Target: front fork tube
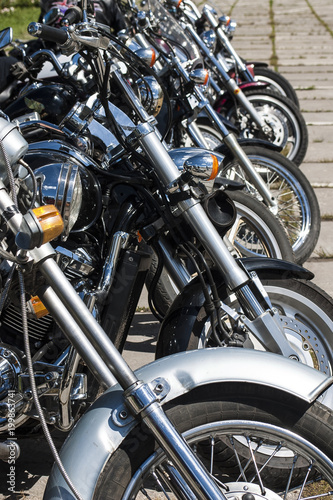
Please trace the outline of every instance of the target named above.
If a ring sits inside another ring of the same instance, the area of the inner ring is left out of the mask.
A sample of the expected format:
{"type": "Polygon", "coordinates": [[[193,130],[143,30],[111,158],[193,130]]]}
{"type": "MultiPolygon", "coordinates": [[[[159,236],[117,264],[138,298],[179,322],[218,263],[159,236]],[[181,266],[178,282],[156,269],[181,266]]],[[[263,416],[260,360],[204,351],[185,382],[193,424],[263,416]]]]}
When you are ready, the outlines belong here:
{"type": "Polygon", "coordinates": [[[257,172],[252,163],[241,147],[239,145],[237,140],[233,134],[230,133],[224,138],[224,142],[229,149],[233,154],[235,158],[239,161],[240,165],[249,179],[260,195],[263,199],[264,203],[271,208],[277,208],[277,201],[272,195],[269,189],[260,174],[257,172]]]}
{"type": "Polygon", "coordinates": [[[208,116],[216,125],[221,133],[224,142],[235,158],[239,161],[240,165],[263,199],[264,203],[269,207],[277,207],[277,202],[272,195],[266,184],[258,172],[257,172],[252,163],[239,144],[236,138],[232,133],[228,131],[224,124],[220,120],[216,112],[208,102],[204,108],[208,116]]]}
{"type": "Polygon", "coordinates": [[[212,65],[216,68],[220,75],[224,85],[231,94],[234,95],[237,100],[246,111],[257,126],[264,131],[264,133],[269,132],[269,129],[265,122],[246,96],[238,86],[235,80],[231,78],[228,74],[224,69],[218,60],[212,53],[191,25],[186,25],[185,29],[195,41],[199,46],[201,50],[210,61],[212,65]]]}
{"type": "MultiPolygon", "coordinates": [[[[181,497],[190,500],[196,498],[200,500],[207,500],[220,499],[227,500],[222,492],[210,477],[208,472],[203,468],[184,439],[179,440],[179,435],[169,420],[166,420],[165,415],[152,389],[147,385],[139,382],[136,386],[125,392],[126,405],[131,408],[132,413],[141,414],[141,417],[157,441],[183,476],[188,485],[185,484],[180,480],[182,494],[181,497]],[[151,400],[155,397],[155,403],[151,404],[151,400]],[[188,484],[192,491],[189,491],[188,484]]],[[[167,382],[163,381],[158,384],[160,391],[168,389],[162,385],[167,382]]]]}
{"type": "Polygon", "coordinates": [[[206,19],[215,31],[221,43],[224,48],[234,60],[236,64],[238,70],[242,75],[246,81],[250,81],[251,82],[255,81],[252,75],[247,68],[246,64],[243,61],[238,55],[224,31],[217,21],[215,16],[209,6],[204,6],[202,10],[202,14],[206,19]]]}
{"type": "MultiPolygon", "coordinates": [[[[227,283],[231,290],[234,290],[241,287],[247,283],[248,277],[244,270],[240,268],[233,258],[224,244],[219,234],[207,216],[200,202],[197,202],[192,199],[179,202],[178,206],[183,216],[187,221],[199,239],[213,258],[222,273],[225,277],[227,283]]],[[[148,124],[143,124],[141,127],[142,134],[139,141],[146,154],[151,160],[158,175],[165,187],[171,191],[178,189],[178,180],[181,174],[169,155],[161,144],[153,130],[148,124]]]]}
{"type": "Polygon", "coordinates": [[[188,120],[187,124],[187,128],[190,136],[192,140],[195,144],[198,147],[206,149],[210,149],[208,144],[200,129],[195,121],[189,122],[188,120]]]}
{"type": "Polygon", "coordinates": [[[173,255],[173,250],[174,250],[168,242],[162,236],[157,243],[161,252],[162,252],[164,265],[166,269],[172,280],[180,292],[191,280],[191,276],[190,274],[179,259],[173,255]]]}

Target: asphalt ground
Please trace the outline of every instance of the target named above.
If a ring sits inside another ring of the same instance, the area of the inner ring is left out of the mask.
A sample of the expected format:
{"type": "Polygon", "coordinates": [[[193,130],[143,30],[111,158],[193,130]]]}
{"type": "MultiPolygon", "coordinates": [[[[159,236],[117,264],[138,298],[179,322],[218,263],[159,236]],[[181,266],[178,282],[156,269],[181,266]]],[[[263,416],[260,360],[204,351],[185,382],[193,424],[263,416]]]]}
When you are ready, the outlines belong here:
{"type": "MultiPolygon", "coordinates": [[[[308,125],[309,139],[309,148],[301,168],[315,188],[323,218],[318,244],[310,259],[304,265],[315,273],[314,282],[333,297],[333,98],[333,0],[252,0],[225,0],[213,2],[219,12],[229,14],[238,24],[233,44],[243,58],[270,63],[273,57],[277,58],[278,70],[291,81],[297,92],[302,112],[308,125]]],[[[6,473],[6,464],[0,463],[0,500],[11,498],[35,500],[41,499],[53,459],[46,445],[43,437],[35,436],[31,438],[19,438],[22,454],[16,465],[16,494],[9,494],[6,473]]],[[[153,360],[158,323],[149,312],[136,314],[129,338],[127,342],[124,356],[133,369],[153,360]]],[[[65,436],[55,432],[55,443],[59,448],[65,436]]],[[[141,305],[146,306],[146,297],[142,296],[141,305]]]]}

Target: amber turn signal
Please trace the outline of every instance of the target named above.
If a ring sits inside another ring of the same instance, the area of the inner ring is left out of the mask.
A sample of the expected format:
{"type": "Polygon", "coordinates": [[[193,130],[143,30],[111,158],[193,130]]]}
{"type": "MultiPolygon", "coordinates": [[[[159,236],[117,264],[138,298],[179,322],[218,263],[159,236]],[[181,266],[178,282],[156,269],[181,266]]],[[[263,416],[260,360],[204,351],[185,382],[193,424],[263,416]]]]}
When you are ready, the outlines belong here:
{"type": "Polygon", "coordinates": [[[210,176],[208,180],[213,180],[217,176],[219,168],[219,165],[217,157],[215,155],[211,154],[212,160],[212,171],[210,176]]]}
{"type": "Polygon", "coordinates": [[[217,157],[209,152],[204,150],[199,153],[193,156],[188,158],[184,163],[184,169],[189,172],[194,176],[206,181],[215,179],[218,173],[219,169],[219,162],[217,157]]]}
{"type": "Polygon", "coordinates": [[[38,296],[33,296],[28,303],[28,310],[38,319],[48,314],[49,313],[48,311],[38,296]]]}
{"type": "Polygon", "coordinates": [[[43,243],[49,242],[57,237],[62,233],[64,229],[64,225],[63,220],[57,208],[53,205],[46,205],[33,209],[32,211],[36,217],[41,227],[43,234],[43,243]]]}
{"type": "Polygon", "coordinates": [[[26,250],[30,250],[54,239],[58,237],[64,230],[64,224],[60,213],[54,205],[45,205],[28,211],[23,217],[19,232],[16,236],[16,243],[19,248],[26,250]]]}

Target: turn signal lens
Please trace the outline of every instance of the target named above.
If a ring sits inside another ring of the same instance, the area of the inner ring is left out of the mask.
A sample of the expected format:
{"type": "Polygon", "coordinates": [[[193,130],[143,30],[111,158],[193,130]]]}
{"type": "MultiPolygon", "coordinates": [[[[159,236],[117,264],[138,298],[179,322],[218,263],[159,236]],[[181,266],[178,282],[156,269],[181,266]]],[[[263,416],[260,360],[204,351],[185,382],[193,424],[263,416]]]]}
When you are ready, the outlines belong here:
{"type": "Polygon", "coordinates": [[[50,241],[61,235],[64,229],[64,224],[60,213],[54,205],[45,205],[40,207],[29,210],[23,217],[20,229],[16,236],[16,243],[19,248],[26,250],[30,250],[50,241]]]}
{"type": "Polygon", "coordinates": [[[64,225],[63,220],[60,213],[54,205],[46,205],[33,209],[32,211],[36,217],[41,227],[43,233],[43,237],[42,244],[46,243],[58,237],[62,233],[64,229],[64,225]]]}
{"type": "Polygon", "coordinates": [[[28,308],[33,314],[37,319],[39,319],[44,316],[50,313],[48,311],[38,296],[33,296],[28,303],[28,308]]]}
{"type": "Polygon", "coordinates": [[[218,158],[214,155],[208,152],[202,152],[187,159],[184,163],[184,169],[189,172],[195,177],[199,177],[200,179],[209,181],[214,179],[218,175],[219,165],[218,158]]]}
{"type": "Polygon", "coordinates": [[[153,48],[149,47],[150,48],[141,48],[135,51],[135,54],[146,63],[149,67],[153,67],[156,61],[156,52],[153,48]]]}
{"type": "Polygon", "coordinates": [[[168,4],[173,7],[179,8],[183,0],[167,0],[167,4],[168,4]]]}
{"type": "Polygon", "coordinates": [[[193,70],[189,73],[189,77],[195,84],[202,85],[207,85],[207,84],[209,80],[209,72],[207,69],[203,68],[200,68],[193,70]]]}
{"type": "Polygon", "coordinates": [[[219,165],[217,157],[215,155],[211,154],[212,160],[212,171],[211,175],[208,180],[214,180],[218,173],[219,165]]]}

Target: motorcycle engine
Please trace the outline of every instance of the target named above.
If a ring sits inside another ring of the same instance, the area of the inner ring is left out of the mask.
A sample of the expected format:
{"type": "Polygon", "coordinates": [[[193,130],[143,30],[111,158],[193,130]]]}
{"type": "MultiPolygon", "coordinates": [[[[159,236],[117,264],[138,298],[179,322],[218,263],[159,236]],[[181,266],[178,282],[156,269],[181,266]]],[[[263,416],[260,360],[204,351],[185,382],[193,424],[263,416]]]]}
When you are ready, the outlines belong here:
{"type": "MultiPolygon", "coordinates": [[[[8,412],[15,404],[15,426],[17,427],[27,419],[26,414],[31,410],[31,399],[27,398],[24,392],[27,387],[22,389],[22,378],[27,381],[27,370],[24,351],[23,338],[23,329],[19,299],[19,287],[17,281],[13,281],[10,293],[1,315],[0,336],[0,433],[8,430],[8,412]]],[[[35,363],[41,361],[48,370],[52,371],[49,365],[56,364],[68,346],[68,342],[49,314],[37,319],[28,313],[28,328],[31,350],[35,363]]],[[[70,242],[66,242],[66,246],[56,245],[57,261],[67,277],[78,290],[83,293],[89,286],[90,280],[89,275],[96,269],[97,261],[96,250],[92,245],[89,251],[85,247],[70,249],[70,242]]]]}

